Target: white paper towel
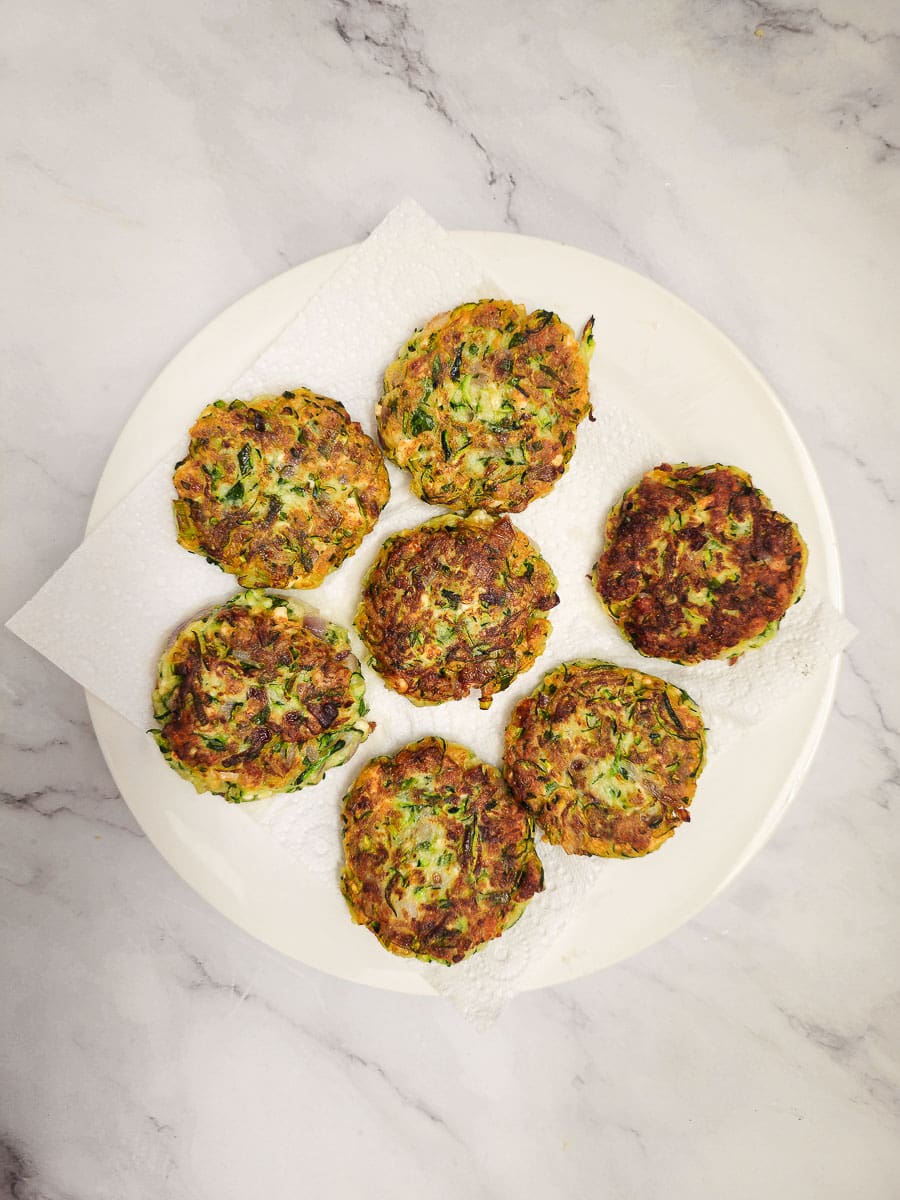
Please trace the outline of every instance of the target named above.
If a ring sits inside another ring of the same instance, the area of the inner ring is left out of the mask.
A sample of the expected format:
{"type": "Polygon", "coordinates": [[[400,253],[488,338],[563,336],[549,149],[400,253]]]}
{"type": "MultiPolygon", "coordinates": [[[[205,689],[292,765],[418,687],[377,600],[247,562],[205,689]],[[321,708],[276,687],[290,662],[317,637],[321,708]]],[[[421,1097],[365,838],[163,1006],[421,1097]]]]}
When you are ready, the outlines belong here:
{"type": "MultiPolygon", "coordinates": [[[[788,614],[776,639],[731,666],[720,662],[685,668],[641,658],[620,636],[586,579],[598,552],[609,506],[651,465],[684,458],[680,447],[662,444],[627,408],[628,395],[595,396],[596,423],[583,422],[570,469],[552,492],[512,519],[539,544],[559,578],[560,605],[549,614],[553,628],[544,656],[484,713],[475,698],[418,709],[366,671],[369,704],[377,729],[348,765],[334,769],[314,788],[235,809],[235,820],[258,820],[303,867],[336,883],[340,859],[339,808],[346,789],[366,760],[431,732],[463,743],[489,762],[500,763],[505,725],[514,702],[533,689],[547,669],[569,657],[599,657],[657,673],[685,688],[701,706],[711,733],[711,753],[766,716],[814,670],[845,645],[854,632],[824,598],[810,591],[788,614]]],[[[150,698],[158,655],[169,632],[186,617],[238,590],[231,577],[177,545],[172,514],[172,467],[184,452],[193,414],[186,414],[184,434],[162,461],[84,542],[33,599],[10,620],[8,627],[141,729],[151,723],[150,698]]],[[[416,205],[405,201],[351,255],[278,338],[227,392],[227,399],[305,386],[340,399],[366,430],[374,434],[374,405],[383,371],[409,333],[435,313],[464,301],[506,293],[416,205]]],[[[540,845],[548,885],[513,930],[465,963],[450,969],[422,966],[429,980],[480,1024],[495,1016],[532,962],[552,944],[574,908],[593,886],[599,862],[568,857],[553,846],[540,845]]],[[[317,589],[298,595],[336,622],[351,625],[364,574],[387,535],[432,517],[437,510],[412,496],[406,475],[389,465],[392,493],[380,520],[359,551],[317,589]]],[[[562,317],[578,329],[590,313],[564,311],[562,317]]],[[[355,648],[364,663],[367,655],[354,635],[355,648]]]]}

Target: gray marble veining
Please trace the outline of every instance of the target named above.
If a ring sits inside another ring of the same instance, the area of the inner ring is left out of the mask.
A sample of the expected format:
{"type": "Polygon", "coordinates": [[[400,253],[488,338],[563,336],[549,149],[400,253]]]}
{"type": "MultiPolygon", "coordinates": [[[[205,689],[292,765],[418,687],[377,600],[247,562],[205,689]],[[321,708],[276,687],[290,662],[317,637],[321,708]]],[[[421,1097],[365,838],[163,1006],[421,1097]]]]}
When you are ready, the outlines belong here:
{"type": "Polygon", "coordinates": [[[162,2],[154,7],[47,0],[22,8],[5,24],[2,123],[4,418],[0,431],[5,619],[79,542],[97,477],[122,424],[155,375],[191,334],[237,297],[291,264],[361,237],[401,195],[412,194],[446,226],[516,230],[581,245],[647,273],[705,313],[746,351],[778,390],[808,445],[833,507],[845,570],[848,613],[862,633],[847,655],[826,737],[797,799],[767,847],[719,899],[667,941],[590,980],[518,998],[495,1029],[478,1036],[445,1005],[356,988],[287,962],[232,927],[183,886],[135,825],[104,767],[77,687],[3,633],[0,879],[4,1000],[0,1031],[0,1195],[20,1200],[395,1195],[399,1189],[441,1196],[876,1198],[897,1196],[900,1017],[898,823],[900,784],[898,472],[896,281],[900,274],[900,13],[886,0],[824,0],[820,5],[725,1],[404,4],[372,0],[253,5],[162,2]]]}

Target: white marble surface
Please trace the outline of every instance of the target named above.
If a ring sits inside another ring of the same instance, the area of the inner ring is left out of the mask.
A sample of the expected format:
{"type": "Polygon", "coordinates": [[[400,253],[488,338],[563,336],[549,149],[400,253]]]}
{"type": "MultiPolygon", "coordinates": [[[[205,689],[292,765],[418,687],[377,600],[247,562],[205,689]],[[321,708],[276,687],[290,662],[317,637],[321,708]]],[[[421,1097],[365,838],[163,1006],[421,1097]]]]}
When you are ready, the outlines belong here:
{"type": "Polygon", "coordinates": [[[134,825],[101,760],[78,688],[3,632],[3,772],[0,814],[0,1196],[20,1200],[395,1195],[399,1189],[441,1197],[896,1197],[900,1183],[898,846],[898,424],[893,393],[900,370],[897,330],[900,15],[889,1],[828,0],[819,7],[730,0],[720,3],[400,3],[123,4],[38,0],[4,21],[0,216],[3,243],[2,618],[6,619],[80,540],[96,478],[122,424],[154,376],[190,335],[234,299],[288,265],[362,236],[401,195],[413,194],[447,227],[510,228],[577,244],[637,268],[677,292],[729,333],[772,381],[805,438],[833,505],[845,564],[848,614],[862,631],[843,667],[836,708],[806,783],[772,841],[727,892],[669,940],[594,978],[518,998],[496,1028],[480,1036],[441,1003],[359,989],[289,963],[235,930],[184,886],[134,825]]]}

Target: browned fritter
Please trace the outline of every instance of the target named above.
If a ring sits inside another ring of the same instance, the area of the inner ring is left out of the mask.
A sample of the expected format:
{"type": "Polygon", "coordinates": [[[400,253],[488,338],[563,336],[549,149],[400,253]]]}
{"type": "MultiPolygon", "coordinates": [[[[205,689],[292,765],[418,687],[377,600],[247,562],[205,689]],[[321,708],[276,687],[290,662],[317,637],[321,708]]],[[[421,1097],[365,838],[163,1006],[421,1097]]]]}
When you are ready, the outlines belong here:
{"type": "Polygon", "coordinates": [[[394,755],[374,758],[361,772],[343,801],[345,863],[340,884],[355,921],[367,925],[386,948],[397,954],[455,964],[516,922],[530,898],[543,887],[543,871],[533,844],[531,817],[514,799],[499,771],[460,746],[432,736],[406,746],[394,755]]]}
{"type": "Polygon", "coordinates": [[[663,464],[645,474],[609,513],[603,552],[593,571],[593,583],[602,601],[629,641],[644,655],[690,664],[710,659],[735,657],[771,638],[788,608],[803,594],[807,549],[794,523],[773,509],[765,495],[754,487],[749,474],[735,467],[718,465],[703,467],[663,464]]]}
{"type": "Polygon", "coordinates": [[[587,323],[580,339],[556,314],[541,309],[528,314],[522,305],[500,300],[480,300],[437,315],[411,337],[385,375],[383,395],[376,410],[380,436],[390,458],[411,472],[413,491],[425,500],[458,511],[518,512],[547,492],[564,472],[575,447],[577,426],[590,411],[588,367],[593,347],[593,317],[587,323]]]}
{"type": "Polygon", "coordinates": [[[688,811],[705,758],[705,734],[702,716],[689,695],[659,678],[594,660],[566,662],[548,673],[534,692],[516,705],[506,733],[504,771],[517,799],[531,811],[549,840],[571,853],[616,857],[637,857],[657,849],[689,815],[688,811]]]}
{"type": "Polygon", "coordinates": [[[414,702],[433,704],[467,696],[472,689],[479,689],[483,709],[542,653],[551,625],[545,614],[559,602],[554,574],[534,544],[505,517],[495,518],[479,512],[466,516],[444,515],[387,539],[366,578],[355,624],[372,655],[372,664],[388,685],[414,702]]]}
{"type": "Polygon", "coordinates": [[[346,761],[370,731],[359,664],[351,652],[346,631],[275,596],[248,589],[180,629],[160,662],[153,709],[160,728],[153,734],[168,762],[200,791],[211,791],[236,803],[315,784],[329,767],[346,761]]]}
{"type": "Polygon", "coordinates": [[[375,523],[389,496],[389,483],[381,452],[339,402],[300,388],[280,394],[255,397],[252,401],[217,401],[206,408],[192,427],[188,456],[177,465],[173,479],[178,498],[174,503],[179,542],[187,549],[206,556],[248,587],[314,588],[356,550],[375,523]]]}

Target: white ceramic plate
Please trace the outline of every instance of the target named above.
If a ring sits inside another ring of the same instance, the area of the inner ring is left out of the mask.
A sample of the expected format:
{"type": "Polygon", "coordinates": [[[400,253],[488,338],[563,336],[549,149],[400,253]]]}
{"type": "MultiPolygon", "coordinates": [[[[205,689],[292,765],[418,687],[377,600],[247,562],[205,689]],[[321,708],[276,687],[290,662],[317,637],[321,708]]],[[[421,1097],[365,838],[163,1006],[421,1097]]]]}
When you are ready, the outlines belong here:
{"type": "MultiPolygon", "coordinates": [[[[603,374],[626,388],[642,417],[672,444],[673,459],[682,458],[686,428],[696,460],[731,462],[748,470],[777,504],[798,523],[809,545],[809,579],[842,608],[840,570],[831,517],[807,452],[772,390],[738,350],[709,322],[661,287],[615,264],[571,247],[511,234],[457,233],[451,235],[515,296],[539,296],[542,306],[564,313],[595,313],[598,347],[591,383],[601,420],[603,374]],[[696,382],[696,403],[673,412],[666,381],[696,382]]],[[[551,954],[532,968],[524,986],[539,987],[588,974],[661,939],[696,913],[741,869],[768,838],[800,784],[821,734],[832,701],[838,660],[809,680],[774,720],[756,728],[706,769],[695,804],[697,818],[688,829],[647,859],[603,862],[602,886],[590,909],[577,916],[551,954]]],[[[386,954],[371,935],[351,922],[336,886],[307,877],[269,836],[250,822],[233,820],[234,810],[215,796],[200,797],[190,806],[151,740],[98,700],[87,697],[98,740],[120,791],[146,834],[183,879],[217,909],[258,938],[301,962],[342,977],[398,991],[427,993],[416,963],[386,954]]],[[[189,426],[201,401],[224,391],[275,337],[349,252],[346,248],[294,268],[240,300],[199,333],[162,373],[135,410],[108,460],[90,512],[89,530],[132,489],[189,426]]]]}

